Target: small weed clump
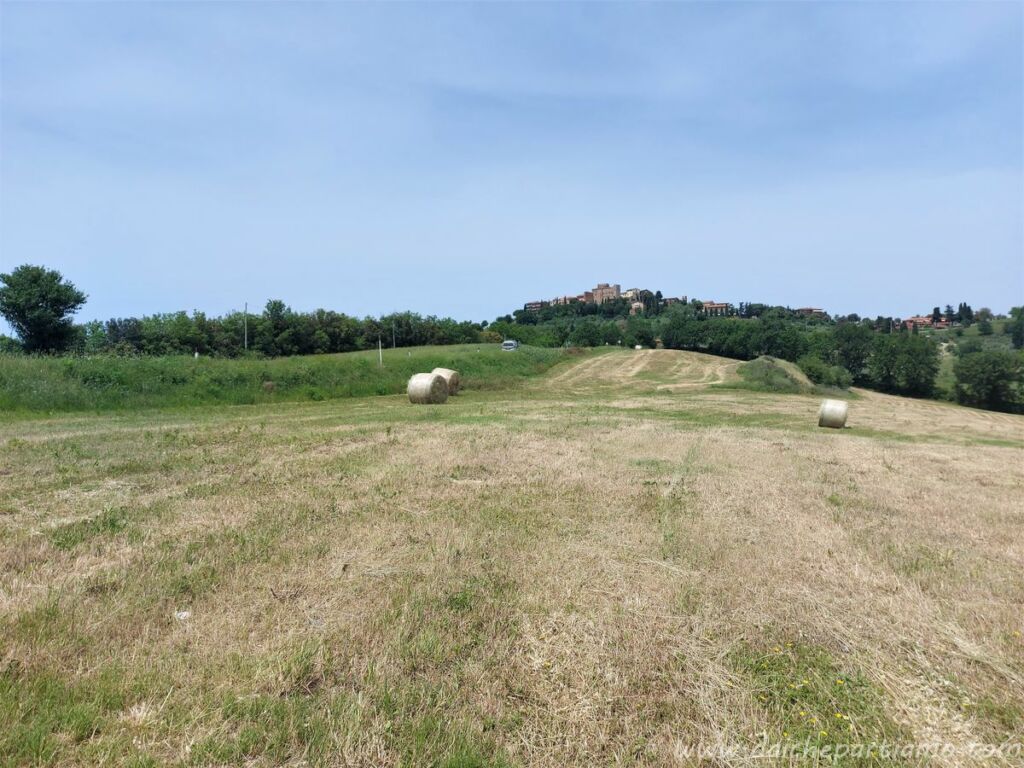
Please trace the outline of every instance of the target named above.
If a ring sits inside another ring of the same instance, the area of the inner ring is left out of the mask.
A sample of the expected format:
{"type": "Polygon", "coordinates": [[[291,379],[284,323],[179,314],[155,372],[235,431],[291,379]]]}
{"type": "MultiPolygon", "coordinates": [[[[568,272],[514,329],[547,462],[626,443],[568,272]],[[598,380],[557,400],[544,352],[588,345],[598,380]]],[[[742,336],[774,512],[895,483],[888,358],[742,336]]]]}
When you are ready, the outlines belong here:
{"type": "Polygon", "coordinates": [[[66,524],[53,529],[49,535],[51,543],[58,549],[70,550],[96,536],[107,535],[113,536],[124,530],[128,524],[126,512],[122,509],[108,509],[95,517],[66,524]]]}
{"type": "MultiPolygon", "coordinates": [[[[909,735],[888,717],[883,706],[883,697],[860,672],[839,663],[824,649],[813,645],[794,642],[783,642],[769,647],[741,646],[732,653],[733,667],[751,681],[758,702],[775,731],[775,737],[784,742],[807,743],[817,747],[856,743],[900,743],[909,740],[909,735]]],[[[878,764],[877,756],[865,757],[864,764],[878,764]]]]}

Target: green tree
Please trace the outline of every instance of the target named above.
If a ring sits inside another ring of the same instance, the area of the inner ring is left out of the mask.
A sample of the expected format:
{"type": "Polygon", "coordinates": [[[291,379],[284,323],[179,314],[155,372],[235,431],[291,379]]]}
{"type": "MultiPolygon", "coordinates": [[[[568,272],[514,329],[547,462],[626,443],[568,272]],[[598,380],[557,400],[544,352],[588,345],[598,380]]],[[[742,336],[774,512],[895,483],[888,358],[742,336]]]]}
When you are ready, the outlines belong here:
{"type": "Polygon", "coordinates": [[[781,319],[770,319],[764,322],[762,330],[763,346],[760,353],[794,362],[806,353],[806,342],[800,330],[793,324],[781,319]]]}
{"type": "Polygon", "coordinates": [[[85,303],[87,297],[57,271],[31,265],[21,265],[8,274],[0,274],[0,313],[11,325],[19,337],[25,350],[29,352],[46,351],[61,351],[67,349],[77,334],[70,317],[85,303]]]}
{"type": "Polygon", "coordinates": [[[652,328],[651,323],[644,318],[637,316],[632,316],[627,320],[624,335],[624,343],[628,346],[634,346],[638,344],[647,347],[653,347],[655,343],[655,335],[652,328]]]}
{"type": "Polygon", "coordinates": [[[1024,348],[1024,306],[1011,308],[1010,313],[1011,319],[1007,324],[1014,348],[1019,349],[1024,348]]]}
{"type": "Polygon", "coordinates": [[[256,349],[268,356],[290,355],[296,353],[296,334],[293,327],[294,314],[290,308],[281,300],[272,299],[267,301],[263,314],[259,318],[254,336],[256,349]]]}
{"type": "Polygon", "coordinates": [[[570,341],[574,346],[585,347],[593,347],[601,345],[603,342],[602,328],[595,322],[584,320],[576,325],[569,337],[570,341]]]}
{"type": "Polygon", "coordinates": [[[938,347],[930,338],[923,336],[909,336],[901,351],[899,369],[899,379],[902,393],[917,397],[928,397],[933,394],[936,376],[940,366],[938,347]]]}
{"type": "Polygon", "coordinates": [[[99,321],[91,321],[84,324],[82,328],[84,338],[83,351],[87,354],[97,354],[106,352],[109,347],[109,338],[104,324],[99,321]]]}
{"type": "Polygon", "coordinates": [[[932,395],[936,375],[939,367],[938,347],[928,337],[904,333],[881,335],[876,337],[868,364],[868,373],[875,387],[885,392],[922,397],[932,395]]]}
{"type": "Polygon", "coordinates": [[[864,325],[849,323],[838,325],[834,332],[838,363],[853,375],[855,381],[859,381],[863,378],[868,359],[870,355],[876,334],[864,325]]]}
{"type": "Polygon", "coordinates": [[[868,361],[868,372],[874,387],[884,392],[894,392],[898,391],[897,373],[899,352],[898,343],[901,336],[894,334],[884,334],[876,337],[874,341],[871,354],[868,361]]]}
{"type": "Polygon", "coordinates": [[[6,335],[0,334],[0,354],[17,354],[23,352],[23,347],[17,340],[6,335]]]}
{"type": "Polygon", "coordinates": [[[978,327],[978,333],[983,336],[988,336],[993,334],[993,326],[990,320],[986,319],[982,319],[977,323],[978,327]]]}
{"type": "Polygon", "coordinates": [[[1004,350],[990,349],[962,356],[955,362],[954,371],[956,379],[955,391],[958,402],[987,409],[1013,412],[1021,409],[1021,391],[1024,384],[1024,370],[1020,354],[1004,350]]]}

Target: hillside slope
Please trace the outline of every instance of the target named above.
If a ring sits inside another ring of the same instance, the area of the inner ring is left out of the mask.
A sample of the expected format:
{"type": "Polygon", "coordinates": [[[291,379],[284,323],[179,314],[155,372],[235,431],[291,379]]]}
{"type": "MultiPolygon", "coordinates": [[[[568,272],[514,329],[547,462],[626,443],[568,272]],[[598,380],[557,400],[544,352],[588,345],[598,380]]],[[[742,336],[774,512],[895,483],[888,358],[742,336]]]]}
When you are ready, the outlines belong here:
{"type": "Polygon", "coordinates": [[[554,389],[565,391],[590,390],[603,388],[645,390],[656,392],[670,392],[700,388],[734,379],[738,361],[701,353],[670,350],[632,350],[610,349],[585,361],[566,367],[548,380],[554,389]]]}

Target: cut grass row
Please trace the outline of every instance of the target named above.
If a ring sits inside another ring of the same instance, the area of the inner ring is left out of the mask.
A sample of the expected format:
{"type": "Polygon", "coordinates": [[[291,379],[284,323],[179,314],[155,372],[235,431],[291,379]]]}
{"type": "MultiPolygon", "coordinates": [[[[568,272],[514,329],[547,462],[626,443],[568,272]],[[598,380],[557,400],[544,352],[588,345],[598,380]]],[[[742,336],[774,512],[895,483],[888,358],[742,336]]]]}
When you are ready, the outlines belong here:
{"type": "Polygon", "coordinates": [[[542,373],[567,357],[565,350],[522,347],[515,353],[503,353],[498,345],[483,344],[384,350],[380,366],[377,351],[274,359],[231,359],[176,357],[52,357],[0,356],[0,414],[32,414],[225,404],[234,405],[297,401],[308,401],[402,393],[411,374],[439,367],[459,369],[465,386],[474,389],[501,389],[542,373]]]}

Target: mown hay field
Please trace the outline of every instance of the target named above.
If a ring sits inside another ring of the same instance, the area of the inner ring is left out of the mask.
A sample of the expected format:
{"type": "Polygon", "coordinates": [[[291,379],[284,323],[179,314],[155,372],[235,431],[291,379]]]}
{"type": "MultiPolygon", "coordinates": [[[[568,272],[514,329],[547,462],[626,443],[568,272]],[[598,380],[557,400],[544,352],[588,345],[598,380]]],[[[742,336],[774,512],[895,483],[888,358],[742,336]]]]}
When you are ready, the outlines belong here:
{"type": "Polygon", "coordinates": [[[465,391],[441,406],[413,406],[402,396],[6,420],[0,430],[0,763],[14,765],[200,765],[521,766],[814,764],[816,757],[758,755],[759,745],[791,745],[819,751],[870,745],[841,765],[1013,765],[1022,760],[1009,748],[984,752],[970,745],[1014,745],[1024,740],[1024,418],[861,392],[851,400],[848,430],[817,429],[818,396],[764,394],[735,386],[735,362],[680,351],[617,351],[582,358],[515,388],[465,391]],[[929,757],[885,747],[945,744],[929,757]]]}

